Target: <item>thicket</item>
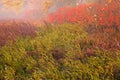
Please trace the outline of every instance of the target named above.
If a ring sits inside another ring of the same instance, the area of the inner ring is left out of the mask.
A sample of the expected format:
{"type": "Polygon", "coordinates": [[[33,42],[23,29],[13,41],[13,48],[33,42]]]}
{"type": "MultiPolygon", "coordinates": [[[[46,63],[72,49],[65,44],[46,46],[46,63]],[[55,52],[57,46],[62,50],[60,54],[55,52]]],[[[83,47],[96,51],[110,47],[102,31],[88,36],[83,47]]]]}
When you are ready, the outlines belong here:
{"type": "MultiPolygon", "coordinates": [[[[26,38],[20,38],[15,41],[14,44],[9,44],[4,46],[0,48],[0,80],[119,80],[120,78],[120,49],[116,48],[114,49],[116,50],[110,50],[101,46],[96,45],[96,40],[97,38],[91,36],[85,31],[83,27],[78,24],[63,24],[61,25],[51,25],[51,27],[42,27],[38,30],[37,35],[35,38],[28,37],[26,38]]],[[[114,34],[113,36],[109,35],[106,37],[114,37],[114,34]]],[[[120,47],[119,44],[118,47],[120,47]]],[[[111,43],[112,44],[115,42],[111,43]]]]}

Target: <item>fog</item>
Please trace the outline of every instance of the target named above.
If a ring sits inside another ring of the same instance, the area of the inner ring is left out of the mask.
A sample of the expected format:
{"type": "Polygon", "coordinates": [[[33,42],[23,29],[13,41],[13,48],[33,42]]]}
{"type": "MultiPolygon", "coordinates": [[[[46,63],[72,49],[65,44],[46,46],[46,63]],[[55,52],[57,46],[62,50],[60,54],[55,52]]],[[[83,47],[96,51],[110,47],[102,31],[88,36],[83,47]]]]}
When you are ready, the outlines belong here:
{"type": "Polygon", "coordinates": [[[66,6],[75,6],[79,4],[85,3],[87,1],[85,0],[11,0],[13,1],[9,0],[0,0],[0,19],[37,19],[47,15],[48,14],[55,11],[61,7],[66,6]]]}

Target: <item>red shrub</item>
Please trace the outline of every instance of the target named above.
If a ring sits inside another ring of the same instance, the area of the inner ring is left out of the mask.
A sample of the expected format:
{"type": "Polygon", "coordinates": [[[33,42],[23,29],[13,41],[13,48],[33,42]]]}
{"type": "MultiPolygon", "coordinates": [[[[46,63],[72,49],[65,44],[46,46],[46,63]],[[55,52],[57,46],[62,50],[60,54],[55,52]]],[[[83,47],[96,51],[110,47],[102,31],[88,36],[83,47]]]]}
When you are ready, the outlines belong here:
{"type": "Polygon", "coordinates": [[[115,1],[110,2],[112,3],[103,3],[102,5],[98,3],[90,4],[84,4],[73,7],[68,6],[61,8],[55,12],[49,15],[48,16],[46,20],[48,21],[46,22],[53,23],[62,23],[66,22],[70,23],[74,23],[78,22],[82,24],[87,25],[93,24],[101,26],[113,26],[115,25],[120,26],[120,11],[119,11],[120,9],[119,4],[120,6],[120,2],[115,0],[115,1]]]}

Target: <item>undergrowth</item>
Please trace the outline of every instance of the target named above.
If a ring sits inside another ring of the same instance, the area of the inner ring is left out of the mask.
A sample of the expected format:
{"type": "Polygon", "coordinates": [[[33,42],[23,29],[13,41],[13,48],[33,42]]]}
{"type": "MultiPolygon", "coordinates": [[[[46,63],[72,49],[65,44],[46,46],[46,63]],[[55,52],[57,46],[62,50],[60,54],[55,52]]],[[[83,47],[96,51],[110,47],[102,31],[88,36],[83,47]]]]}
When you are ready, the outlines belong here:
{"type": "Polygon", "coordinates": [[[115,50],[110,50],[106,48],[102,49],[101,50],[101,46],[98,46],[96,40],[98,38],[90,37],[89,35],[80,25],[76,24],[63,24],[61,25],[51,25],[51,27],[42,27],[38,30],[37,35],[35,38],[28,37],[26,38],[20,38],[15,41],[15,42],[4,46],[0,48],[0,80],[119,80],[120,78],[120,50],[118,49],[114,51],[115,50]]]}

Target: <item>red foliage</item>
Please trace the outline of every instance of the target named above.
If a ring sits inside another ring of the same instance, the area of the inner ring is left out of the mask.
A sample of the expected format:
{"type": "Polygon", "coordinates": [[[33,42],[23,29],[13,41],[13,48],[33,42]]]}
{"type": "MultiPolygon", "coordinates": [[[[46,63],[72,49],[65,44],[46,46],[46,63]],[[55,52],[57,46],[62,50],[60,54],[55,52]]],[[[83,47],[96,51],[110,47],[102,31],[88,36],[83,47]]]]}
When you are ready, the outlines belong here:
{"type": "Polygon", "coordinates": [[[98,3],[90,4],[84,4],[73,7],[68,6],[61,8],[55,12],[49,15],[48,14],[47,21],[49,23],[65,23],[63,22],[75,23],[77,22],[78,24],[78,22],[85,25],[95,24],[101,26],[113,26],[115,25],[120,26],[120,6],[119,8],[120,2],[118,1],[113,1],[110,3],[103,3],[102,5],[98,3]]]}
{"type": "Polygon", "coordinates": [[[36,28],[37,27],[35,27],[30,24],[22,22],[8,21],[0,21],[0,46],[2,46],[6,44],[7,44],[8,41],[16,41],[14,40],[18,37],[24,37],[29,36],[33,37],[37,34],[35,32],[36,28]]]}

